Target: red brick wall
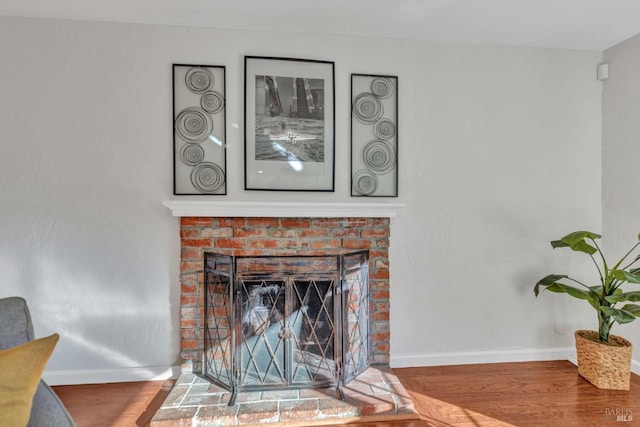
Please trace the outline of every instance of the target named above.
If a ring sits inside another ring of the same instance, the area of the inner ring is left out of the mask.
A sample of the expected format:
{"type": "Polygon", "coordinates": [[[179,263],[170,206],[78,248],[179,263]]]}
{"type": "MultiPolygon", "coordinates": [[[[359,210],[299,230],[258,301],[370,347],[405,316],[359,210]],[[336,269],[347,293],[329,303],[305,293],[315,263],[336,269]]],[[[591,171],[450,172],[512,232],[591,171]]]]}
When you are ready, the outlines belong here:
{"type": "Polygon", "coordinates": [[[184,369],[201,370],[204,319],[203,314],[203,252],[208,251],[238,255],[290,255],[333,254],[348,250],[366,249],[370,251],[370,275],[372,364],[388,364],[390,347],[389,310],[389,262],[388,255],[390,224],[389,218],[230,218],[182,217],[181,222],[181,260],[180,273],[181,295],[181,360],[184,369]]]}

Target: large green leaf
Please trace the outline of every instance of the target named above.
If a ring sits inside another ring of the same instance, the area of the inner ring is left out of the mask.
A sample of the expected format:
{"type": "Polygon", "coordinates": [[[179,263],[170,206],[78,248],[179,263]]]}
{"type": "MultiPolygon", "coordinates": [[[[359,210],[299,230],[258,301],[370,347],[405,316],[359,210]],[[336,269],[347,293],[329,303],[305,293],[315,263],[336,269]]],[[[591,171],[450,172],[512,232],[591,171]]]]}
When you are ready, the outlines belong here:
{"type": "Polygon", "coordinates": [[[601,306],[600,309],[603,313],[613,318],[617,322],[621,324],[632,322],[637,317],[630,312],[620,309],[616,309],[614,308],[601,306]]]}
{"type": "Polygon", "coordinates": [[[564,275],[550,274],[542,279],[537,283],[536,284],[534,288],[534,293],[537,297],[538,296],[540,289],[538,288],[548,286],[564,278],[568,278],[568,276],[564,275]]]}
{"type": "Polygon", "coordinates": [[[581,241],[574,244],[575,245],[570,245],[570,247],[573,251],[586,253],[590,255],[596,254],[597,250],[597,249],[584,241],[581,241]]]}
{"type": "Polygon", "coordinates": [[[640,271],[634,271],[638,269],[635,269],[630,271],[618,270],[612,270],[611,272],[617,280],[626,281],[626,282],[640,284],[640,271]]]}
{"type": "Polygon", "coordinates": [[[587,238],[592,239],[598,239],[602,237],[601,235],[588,231],[577,231],[567,234],[569,235],[564,236],[561,240],[571,246],[587,238]]]}
{"type": "Polygon", "coordinates": [[[556,282],[546,287],[547,290],[552,292],[559,293],[566,293],[576,298],[587,300],[591,300],[591,294],[588,292],[571,286],[556,282]]]}
{"type": "Polygon", "coordinates": [[[616,303],[626,301],[636,302],[640,301],[640,291],[632,291],[634,292],[618,293],[617,292],[612,295],[605,297],[606,300],[611,303],[616,303]]]}
{"type": "Polygon", "coordinates": [[[636,317],[640,317],[640,306],[635,304],[625,304],[621,309],[625,311],[630,313],[636,317]]]}
{"type": "Polygon", "coordinates": [[[582,252],[592,255],[597,252],[597,249],[585,241],[586,238],[593,239],[597,239],[602,237],[598,234],[587,231],[577,231],[564,236],[562,239],[550,242],[553,248],[562,247],[570,247],[573,251],[582,252]]]}
{"type": "Polygon", "coordinates": [[[579,252],[583,252],[592,255],[597,252],[597,249],[584,241],[580,241],[570,245],[565,242],[561,240],[550,241],[552,247],[554,248],[569,247],[573,250],[579,252]]]}
{"type": "Polygon", "coordinates": [[[634,283],[640,283],[640,269],[632,269],[628,271],[627,272],[627,276],[632,276],[634,280],[628,279],[629,282],[634,283]]]}

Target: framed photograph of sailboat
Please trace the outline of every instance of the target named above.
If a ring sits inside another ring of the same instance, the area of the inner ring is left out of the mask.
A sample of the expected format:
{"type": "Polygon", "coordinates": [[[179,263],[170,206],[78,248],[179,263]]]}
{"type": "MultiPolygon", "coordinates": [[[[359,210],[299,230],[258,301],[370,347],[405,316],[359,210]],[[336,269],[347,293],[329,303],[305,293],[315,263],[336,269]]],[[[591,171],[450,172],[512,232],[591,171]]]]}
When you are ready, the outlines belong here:
{"type": "Polygon", "coordinates": [[[245,145],[245,190],[284,191],[334,191],[335,171],[335,109],[334,62],[302,59],[245,56],[245,119],[244,123],[245,145]]]}

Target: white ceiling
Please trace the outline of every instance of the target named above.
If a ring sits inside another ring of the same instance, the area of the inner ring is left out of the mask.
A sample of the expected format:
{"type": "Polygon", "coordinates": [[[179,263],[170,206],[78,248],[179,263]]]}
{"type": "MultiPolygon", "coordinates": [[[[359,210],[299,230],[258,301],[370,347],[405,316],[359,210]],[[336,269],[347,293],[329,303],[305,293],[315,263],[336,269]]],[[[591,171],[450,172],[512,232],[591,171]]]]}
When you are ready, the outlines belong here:
{"type": "Polygon", "coordinates": [[[0,0],[0,15],[72,19],[188,26],[299,32],[397,38],[453,42],[463,42],[572,49],[604,50],[640,32],[640,0],[334,0],[34,0],[0,0]]]}

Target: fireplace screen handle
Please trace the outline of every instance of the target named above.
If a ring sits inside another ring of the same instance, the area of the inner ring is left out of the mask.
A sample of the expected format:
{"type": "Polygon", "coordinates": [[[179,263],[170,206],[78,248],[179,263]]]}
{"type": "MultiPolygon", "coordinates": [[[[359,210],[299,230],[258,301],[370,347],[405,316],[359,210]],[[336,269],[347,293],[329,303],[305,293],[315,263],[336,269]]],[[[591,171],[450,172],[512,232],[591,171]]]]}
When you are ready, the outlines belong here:
{"type": "Polygon", "coordinates": [[[285,327],[278,332],[278,337],[281,339],[290,339],[292,336],[292,332],[289,328],[285,327]]]}

